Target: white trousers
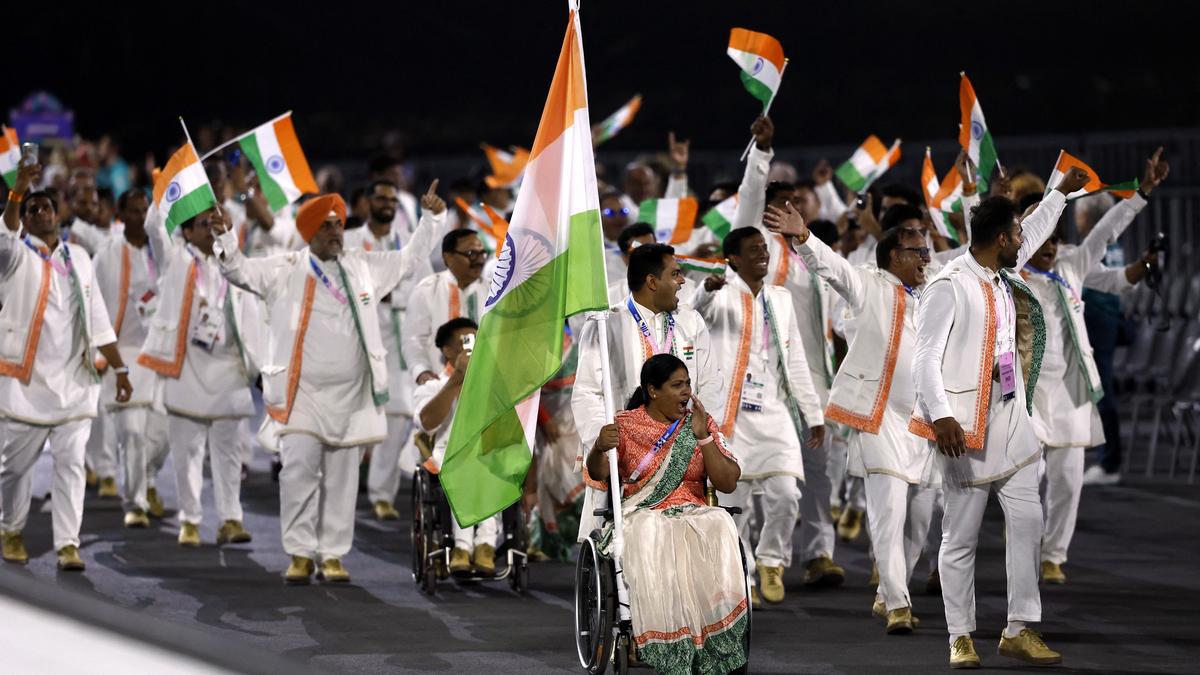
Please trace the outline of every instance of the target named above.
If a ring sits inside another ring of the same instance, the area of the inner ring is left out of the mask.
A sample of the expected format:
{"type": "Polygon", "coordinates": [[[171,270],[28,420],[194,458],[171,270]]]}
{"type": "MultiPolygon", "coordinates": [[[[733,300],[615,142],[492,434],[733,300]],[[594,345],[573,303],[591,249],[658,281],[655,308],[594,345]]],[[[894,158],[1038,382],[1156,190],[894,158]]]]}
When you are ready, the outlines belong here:
{"type": "Polygon", "coordinates": [[[112,413],[101,403],[96,417],[91,420],[91,431],[86,446],[86,463],[100,478],[116,477],[118,470],[117,437],[112,413]]]}
{"type": "Polygon", "coordinates": [[[735,491],[727,495],[720,495],[721,506],[734,506],[743,509],[734,518],[747,555],[747,572],[753,575],[757,561],[768,567],[790,567],[792,558],[792,539],[801,496],[796,477],[785,475],[780,475],[746,481],[738,481],[735,491]],[[751,520],[756,514],[754,495],[761,495],[762,510],[754,520],[758,523],[758,548],[752,548],[751,520]]]}
{"type": "Polygon", "coordinates": [[[1043,454],[1045,465],[1044,500],[1045,520],[1045,530],[1042,542],[1041,559],[1061,565],[1067,561],[1067,553],[1076,525],[1084,471],[1085,451],[1083,447],[1045,448],[1043,454]]]}
{"type": "Polygon", "coordinates": [[[1008,621],[1040,622],[1041,606],[1038,584],[1040,548],[1043,526],[1043,518],[1037,479],[1038,463],[1032,462],[1006,478],[977,486],[964,487],[956,481],[946,481],[943,486],[944,501],[943,536],[939,558],[939,569],[948,630],[951,635],[967,634],[976,630],[975,563],[979,532],[989,494],[994,491],[1004,512],[1006,539],[1005,552],[1006,556],[1008,621]]]}
{"type": "Polygon", "coordinates": [[[401,451],[412,432],[413,420],[411,416],[387,415],[387,437],[383,442],[373,447],[369,464],[368,479],[368,497],[373,504],[380,501],[393,502],[398,492],[402,476],[401,465],[401,451]]]}
{"type": "Polygon", "coordinates": [[[162,468],[170,447],[168,442],[169,424],[166,416],[147,407],[121,407],[110,413],[108,420],[114,428],[121,453],[121,462],[123,478],[123,507],[128,512],[136,508],[145,511],[150,507],[146,496],[147,488],[154,486],[153,477],[162,468]]]}
{"type": "Polygon", "coordinates": [[[344,557],[350,550],[353,538],[360,463],[364,452],[362,446],[346,448],[330,446],[307,434],[295,433],[279,437],[282,465],[280,476],[280,500],[282,543],[286,553],[316,560],[344,557]]]}
{"type": "Polygon", "coordinates": [[[842,490],[847,476],[848,458],[848,439],[840,433],[841,427],[832,426],[827,421],[826,426],[826,433],[832,435],[829,440],[830,446],[826,473],[829,479],[831,492],[830,500],[831,505],[842,506],[843,502],[842,490]]]}
{"type": "Polygon", "coordinates": [[[0,531],[19,532],[25,528],[31,506],[33,469],[44,446],[48,441],[53,463],[53,480],[51,494],[53,544],[56,551],[67,545],[78,546],[85,490],[84,458],[92,424],[92,419],[82,419],[55,426],[36,426],[10,420],[0,422],[0,531]]]}
{"type": "Polygon", "coordinates": [[[800,515],[802,521],[799,529],[801,561],[805,563],[819,557],[833,557],[835,542],[835,528],[831,511],[832,484],[828,472],[829,457],[832,449],[832,433],[828,432],[822,445],[815,449],[803,448],[802,454],[805,477],[805,486],[800,497],[800,515]]]}
{"type": "Polygon", "coordinates": [[[201,498],[203,482],[203,470],[206,448],[209,455],[215,505],[219,521],[243,519],[240,497],[243,450],[239,435],[240,418],[226,418],[209,420],[169,414],[170,450],[175,470],[180,523],[201,524],[203,512],[201,498]]]}
{"type": "Polygon", "coordinates": [[[501,513],[484,520],[472,527],[461,527],[452,515],[455,547],[471,551],[476,546],[485,544],[495,546],[497,542],[499,532],[502,526],[501,513]]]}
{"type": "Polygon", "coordinates": [[[908,584],[924,546],[936,490],[910,484],[895,476],[870,472],[865,479],[869,530],[873,555],[879,571],[880,582],[877,592],[889,610],[912,606],[908,584]]]}
{"type": "Polygon", "coordinates": [[[942,490],[938,488],[935,493],[930,520],[930,524],[924,550],[929,562],[929,573],[938,571],[938,562],[940,547],[942,539],[942,521],[944,517],[944,496],[942,490]]]}

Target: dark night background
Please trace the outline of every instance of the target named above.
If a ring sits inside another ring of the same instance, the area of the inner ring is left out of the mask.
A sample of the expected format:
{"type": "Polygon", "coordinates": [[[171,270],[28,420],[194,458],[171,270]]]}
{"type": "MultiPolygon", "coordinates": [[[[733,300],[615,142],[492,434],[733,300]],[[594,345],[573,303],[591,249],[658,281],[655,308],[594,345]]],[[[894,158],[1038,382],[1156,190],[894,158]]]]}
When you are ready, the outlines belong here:
{"type": "MultiPolygon", "coordinates": [[[[929,3],[904,7],[900,3],[747,1],[711,2],[583,0],[582,15],[593,121],[598,121],[638,91],[646,97],[638,121],[605,148],[614,151],[661,147],[668,128],[692,139],[694,150],[741,149],[756,103],[741,89],[735,65],[725,56],[729,27],[742,26],[778,36],[792,61],[773,111],[780,146],[855,144],[870,132],[885,138],[952,139],[958,131],[957,71],[966,69],[980,95],[990,125],[999,140],[1005,136],[1195,126],[1200,118],[1200,64],[1184,3],[929,3]]],[[[49,90],[76,112],[76,129],[87,138],[109,132],[121,139],[126,157],[164,149],[179,139],[177,115],[196,125],[217,120],[242,130],[293,108],[300,138],[313,162],[369,156],[389,130],[402,133],[410,156],[475,154],[480,140],[500,145],[531,144],[565,25],[564,0],[478,3],[94,3],[80,7],[34,2],[19,9],[6,2],[8,69],[0,87],[0,110],[5,112],[34,90],[49,90]]]]}

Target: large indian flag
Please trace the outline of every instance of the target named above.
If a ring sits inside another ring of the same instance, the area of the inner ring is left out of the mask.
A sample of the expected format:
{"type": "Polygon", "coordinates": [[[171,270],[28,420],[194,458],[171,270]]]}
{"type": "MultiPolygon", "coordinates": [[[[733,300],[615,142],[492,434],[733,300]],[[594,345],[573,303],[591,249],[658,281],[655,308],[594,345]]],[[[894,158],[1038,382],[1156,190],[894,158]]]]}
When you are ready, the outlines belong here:
{"type": "Polygon", "coordinates": [[[876,135],[869,135],[854,152],[851,157],[837,168],[835,172],[839,179],[850,189],[857,193],[862,192],[899,161],[901,141],[897,138],[890,148],[884,146],[881,140],[876,135]]]}
{"type": "Polygon", "coordinates": [[[295,201],[304,194],[316,194],[319,190],[294,130],[290,111],[278,118],[260,126],[240,138],[239,146],[256,170],[261,189],[271,209],[276,211],[295,201]]]}
{"type": "Polygon", "coordinates": [[[167,233],[173,233],[178,226],[195,216],[211,208],[217,203],[205,171],[192,144],[189,140],[185,145],[175,152],[155,179],[153,191],[153,201],[163,217],[167,233]]]}
{"type": "Polygon", "coordinates": [[[1108,191],[1123,199],[1131,197],[1140,185],[1137,179],[1116,184],[1103,183],[1093,169],[1085,163],[1061,149],[1056,164],[1047,182],[1047,194],[1061,183],[1071,168],[1079,168],[1087,172],[1089,179],[1088,183],[1082,188],[1067,195],[1067,199],[1071,200],[1101,191],[1108,191]]]}
{"type": "Polygon", "coordinates": [[[614,137],[631,123],[641,106],[642,98],[641,94],[636,94],[632,99],[615,112],[598,124],[593,134],[593,142],[596,146],[614,137]]]}
{"type": "Polygon", "coordinates": [[[693,198],[684,198],[680,199],[654,199],[643,201],[639,206],[639,218],[654,227],[657,241],[668,244],[679,244],[687,242],[692,233],[698,210],[698,202],[693,198]]]}
{"type": "Polygon", "coordinates": [[[752,95],[763,103],[765,109],[773,98],[780,85],[782,72],[785,66],[785,59],[782,47],[778,40],[769,35],[740,28],[732,28],[727,53],[741,68],[741,79],[745,87],[752,95]]]}
{"type": "Polygon", "coordinates": [[[4,126],[0,135],[0,175],[7,186],[11,189],[15,182],[20,160],[20,144],[16,130],[4,126]]]}
{"type": "Polygon", "coordinates": [[[959,138],[960,145],[974,164],[977,171],[977,183],[980,193],[985,192],[993,171],[997,163],[997,155],[992,135],[988,128],[979,102],[969,78],[964,73],[960,73],[960,110],[961,116],[959,138]]]}
{"type": "Polygon", "coordinates": [[[926,147],[921,176],[923,195],[932,220],[940,233],[946,237],[956,237],[951,232],[951,224],[949,218],[949,211],[943,209],[940,202],[936,199],[942,185],[938,180],[932,161],[930,148],[926,147]]]}
{"type": "Polygon", "coordinates": [[[531,459],[540,388],[561,368],[564,319],[576,313],[607,308],[606,279],[581,36],[577,11],[572,11],[539,126],[485,306],[476,345],[460,396],[440,476],[457,521],[466,527],[489,517],[518,500],[531,459]]]}

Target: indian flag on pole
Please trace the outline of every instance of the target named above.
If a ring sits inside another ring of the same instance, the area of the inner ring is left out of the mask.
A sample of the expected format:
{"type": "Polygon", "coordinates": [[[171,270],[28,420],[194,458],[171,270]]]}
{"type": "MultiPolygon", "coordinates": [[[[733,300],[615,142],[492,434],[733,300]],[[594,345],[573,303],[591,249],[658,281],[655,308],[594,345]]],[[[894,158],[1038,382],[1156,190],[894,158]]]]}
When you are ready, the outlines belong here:
{"type": "MultiPolygon", "coordinates": [[[[930,148],[926,147],[925,155],[921,175],[923,195],[932,220],[940,233],[946,237],[958,238],[951,233],[951,225],[947,211],[942,208],[936,199],[941,187],[931,160],[930,148]]],[[[951,170],[957,177],[957,171],[951,170]]]]}
{"type": "Polygon", "coordinates": [[[897,138],[890,148],[885,147],[880,139],[874,135],[869,135],[854,152],[850,158],[836,169],[835,174],[848,188],[857,193],[862,192],[896,163],[901,155],[901,141],[897,138]]]}
{"type": "Polygon", "coordinates": [[[732,28],[727,53],[741,68],[741,78],[744,86],[752,95],[763,103],[765,109],[779,88],[785,60],[783,49],[779,41],[769,35],[740,28],[732,28]]]}
{"type": "Polygon", "coordinates": [[[637,94],[622,107],[598,124],[593,133],[593,144],[596,146],[614,137],[631,123],[641,106],[642,98],[641,94],[637,94]]]}
{"type": "Polygon", "coordinates": [[[11,189],[15,182],[20,161],[20,143],[16,130],[4,126],[0,138],[0,175],[7,186],[11,189]]]}
{"type": "Polygon", "coordinates": [[[992,136],[988,128],[980,105],[972,85],[965,73],[960,73],[960,107],[961,117],[959,139],[960,145],[974,164],[978,173],[976,178],[980,193],[985,192],[998,159],[992,136]]]}
{"type": "Polygon", "coordinates": [[[730,230],[736,213],[738,202],[738,195],[735,193],[712,208],[700,219],[709,228],[718,239],[722,241],[730,230]]]}
{"type": "Polygon", "coordinates": [[[216,203],[214,193],[208,181],[206,173],[190,140],[172,156],[154,182],[153,195],[153,202],[164,218],[164,223],[168,233],[174,233],[178,226],[195,216],[213,207],[216,203]]]}
{"type": "Polygon", "coordinates": [[[562,364],[563,327],[566,317],[585,311],[607,309],[607,288],[581,36],[577,11],[571,11],[561,51],[501,254],[498,258],[470,366],[467,372],[454,419],[440,476],[457,521],[466,527],[482,521],[517,501],[531,460],[540,389],[558,370],[562,364]]]}
{"type": "Polygon", "coordinates": [[[688,241],[692,233],[698,210],[698,202],[693,198],[683,198],[681,199],[654,199],[643,201],[639,206],[639,216],[641,220],[653,226],[659,243],[678,244],[688,241]]]}
{"type": "Polygon", "coordinates": [[[1117,184],[1107,184],[1102,182],[1095,171],[1085,163],[1061,149],[1055,166],[1047,182],[1047,194],[1061,183],[1068,172],[1071,168],[1079,168],[1087,172],[1090,178],[1088,183],[1082,188],[1068,195],[1066,199],[1071,200],[1101,191],[1108,191],[1123,199],[1129,199],[1139,187],[1139,182],[1136,178],[1132,180],[1117,184]]]}
{"type": "Polygon", "coordinates": [[[702,258],[680,255],[676,255],[675,257],[681,269],[688,271],[692,271],[714,275],[724,275],[727,267],[725,260],[721,259],[706,258],[702,258]]]}
{"type": "Polygon", "coordinates": [[[316,194],[319,190],[294,130],[290,111],[278,118],[260,126],[240,138],[239,146],[256,170],[261,189],[271,209],[277,211],[295,201],[304,194],[316,194]]]}

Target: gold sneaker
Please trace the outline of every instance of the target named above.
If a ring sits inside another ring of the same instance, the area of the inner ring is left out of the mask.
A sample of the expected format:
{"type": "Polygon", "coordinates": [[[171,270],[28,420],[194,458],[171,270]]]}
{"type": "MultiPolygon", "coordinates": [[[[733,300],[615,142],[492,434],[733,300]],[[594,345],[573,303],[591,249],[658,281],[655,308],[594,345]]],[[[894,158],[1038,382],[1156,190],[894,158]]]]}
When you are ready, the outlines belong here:
{"type": "Polygon", "coordinates": [[[763,605],[763,600],[760,592],[757,586],[750,586],[751,594],[751,604],[753,609],[761,609],[763,605]]]}
{"type": "Polygon", "coordinates": [[[951,668],[958,669],[977,669],[981,667],[981,661],[975,650],[971,637],[966,635],[958,637],[950,647],[950,657],[949,664],[951,668]]]}
{"type": "Polygon", "coordinates": [[[291,562],[284,574],[285,584],[294,585],[309,584],[315,567],[313,560],[302,556],[292,555],[291,562]]]}
{"type": "Polygon", "coordinates": [[[470,552],[462,548],[455,547],[451,552],[449,566],[449,573],[454,575],[469,574],[472,568],[470,552]]]}
{"type": "Polygon", "coordinates": [[[222,545],[228,543],[246,543],[251,541],[251,534],[244,529],[241,521],[231,519],[225,521],[218,530],[217,545],[222,545]]]}
{"type": "Polygon", "coordinates": [[[880,582],[880,578],[879,571],[877,566],[874,562],[872,565],[872,570],[868,582],[870,586],[874,587],[878,587],[880,582]]]}
{"type": "Polygon", "coordinates": [[[475,547],[472,556],[474,570],[480,574],[491,575],[495,574],[495,551],[494,547],[488,544],[480,544],[475,547]]]}
{"type": "Polygon", "coordinates": [[[108,499],[115,499],[120,498],[120,495],[115,477],[101,477],[99,480],[98,497],[108,499]]]}
{"type": "Polygon", "coordinates": [[[843,584],[845,572],[843,568],[835,564],[829,556],[820,556],[808,562],[806,566],[805,586],[835,587],[843,584]]]}
{"type": "Polygon", "coordinates": [[[914,620],[909,607],[904,607],[894,610],[888,611],[886,615],[886,633],[899,635],[911,633],[914,627],[914,620]]]}
{"type": "Polygon", "coordinates": [[[887,619],[888,613],[884,601],[877,596],[872,606],[872,614],[879,619],[887,619]]]}
{"type": "Polygon", "coordinates": [[[85,569],[85,562],[79,557],[77,545],[67,545],[58,550],[57,555],[57,563],[58,569],[65,571],[81,571],[85,569]]]}
{"type": "Polygon", "coordinates": [[[1048,648],[1039,633],[1026,627],[1015,637],[1008,637],[1002,632],[998,650],[1000,655],[1020,660],[1036,665],[1045,665],[1058,664],[1062,662],[1062,655],[1048,648]]]}
{"type": "Polygon", "coordinates": [[[328,558],[322,561],[321,566],[317,574],[317,578],[325,582],[336,583],[348,583],[350,580],[350,575],[338,558],[328,558]]]}
{"type": "Polygon", "coordinates": [[[145,511],[139,508],[134,509],[124,514],[124,525],[126,528],[135,529],[147,528],[149,525],[149,519],[145,511]]]}
{"type": "Polygon", "coordinates": [[[381,500],[374,503],[374,514],[377,519],[383,521],[396,520],[400,519],[400,515],[391,502],[385,500],[381,500]]]}
{"type": "Polygon", "coordinates": [[[861,533],[864,515],[863,511],[853,508],[845,508],[837,524],[837,534],[845,541],[852,541],[858,538],[861,533]]]}
{"type": "Polygon", "coordinates": [[[784,568],[780,566],[765,566],[758,563],[759,587],[763,600],[769,603],[776,604],[781,603],[785,597],[785,588],[782,579],[784,568]]]}
{"type": "Polygon", "coordinates": [[[200,533],[199,535],[198,525],[190,523],[184,522],[181,526],[177,540],[180,546],[195,548],[201,546],[200,533]]]}
{"type": "Polygon", "coordinates": [[[1041,581],[1044,583],[1061,585],[1066,583],[1066,578],[1059,564],[1045,560],[1041,562],[1041,581]]]}
{"type": "Polygon", "coordinates": [[[151,518],[162,519],[165,515],[165,508],[163,503],[157,492],[156,488],[151,487],[147,489],[146,495],[149,507],[147,513],[151,518]]]}
{"type": "Polygon", "coordinates": [[[28,561],[28,554],[25,548],[23,541],[22,533],[18,531],[0,533],[0,549],[2,549],[2,556],[5,561],[17,564],[26,564],[28,561]]]}

